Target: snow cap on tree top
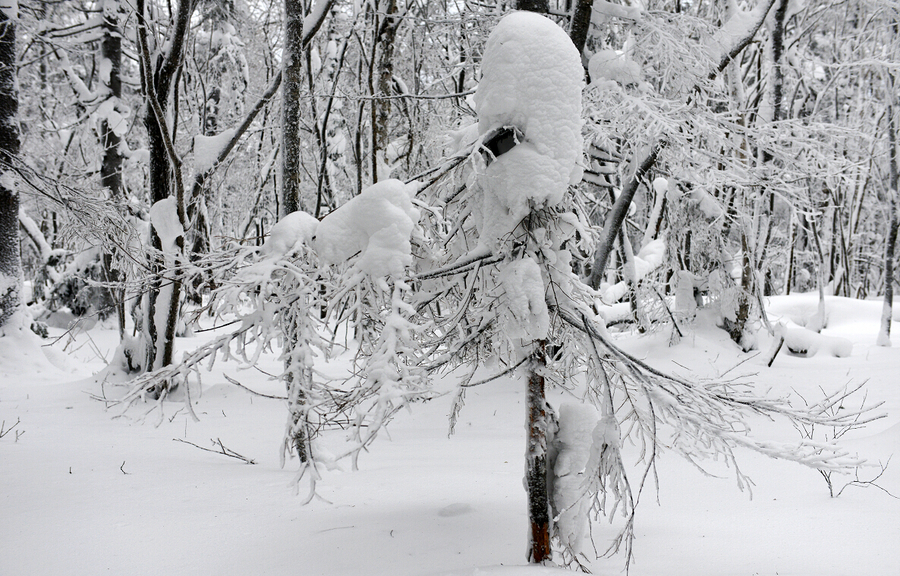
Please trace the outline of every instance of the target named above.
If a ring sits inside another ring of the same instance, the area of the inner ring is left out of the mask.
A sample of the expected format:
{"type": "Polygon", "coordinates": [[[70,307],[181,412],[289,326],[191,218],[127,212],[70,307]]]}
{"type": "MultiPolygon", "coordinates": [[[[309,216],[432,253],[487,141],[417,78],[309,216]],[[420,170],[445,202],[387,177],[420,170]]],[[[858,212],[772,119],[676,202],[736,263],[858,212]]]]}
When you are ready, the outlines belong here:
{"type": "Polygon", "coordinates": [[[529,12],[514,12],[504,17],[489,36],[482,59],[482,78],[474,96],[480,136],[486,137],[505,127],[514,128],[517,140],[512,147],[505,145],[478,179],[484,196],[479,231],[482,243],[490,245],[509,234],[534,207],[559,204],[569,185],[580,181],[582,173],[582,91],[584,84],[584,71],[579,53],[567,35],[557,24],[543,16],[529,12]]]}
{"type": "Polygon", "coordinates": [[[538,152],[551,157],[572,169],[581,159],[581,106],[584,72],[579,53],[565,32],[557,24],[545,17],[531,12],[512,12],[500,21],[487,40],[482,62],[482,79],[474,96],[479,122],[479,133],[484,134],[490,130],[502,126],[517,126],[524,134],[526,139],[535,145],[538,152]]]}

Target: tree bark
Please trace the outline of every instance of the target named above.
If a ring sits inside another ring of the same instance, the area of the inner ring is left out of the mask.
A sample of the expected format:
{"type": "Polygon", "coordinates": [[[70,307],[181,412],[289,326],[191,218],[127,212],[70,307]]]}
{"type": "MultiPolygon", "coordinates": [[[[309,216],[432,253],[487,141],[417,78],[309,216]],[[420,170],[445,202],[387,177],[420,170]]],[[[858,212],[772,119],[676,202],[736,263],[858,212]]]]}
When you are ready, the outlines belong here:
{"type": "Polygon", "coordinates": [[[891,346],[890,336],[892,317],[894,262],[895,250],[900,222],[898,218],[898,194],[900,194],[900,168],[898,168],[898,156],[896,136],[897,130],[897,121],[895,117],[894,94],[894,78],[892,73],[887,73],[888,119],[889,165],[890,172],[889,193],[890,197],[889,222],[889,228],[886,243],[884,265],[884,299],[880,330],[876,343],[881,346],[891,346]]]}
{"type": "MultiPolygon", "coordinates": [[[[189,30],[189,22],[196,3],[192,0],[182,0],[178,6],[170,35],[167,39],[167,50],[159,52],[153,60],[148,45],[147,15],[144,0],[137,0],[138,33],[141,52],[142,86],[148,104],[144,122],[148,135],[150,191],[151,205],[175,195],[177,213],[182,229],[186,228],[184,197],[180,161],[174,150],[174,132],[176,121],[169,122],[168,111],[176,97],[175,90],[183,63],[184,48],[189,30]]],[[[153,370],[172,364],[181,290],[181,273],[173,273],[171,277],[165,279],[166,265],[162,243],[156,229],[151,222],[151,244],[155,255],[150,260],[151,279],[143,313],[144,331],[146,342],[144,369],[153,370]],[[157,310],[165,313],[157,315],[157,310]]],[[[184,240],[182,235],[178,249],[183,252],[184,240]]],[[[177,259],[179,255],[170,255],[177,259]]]]}
{"type": "MultiPolygon", "coordinates": [[[[102,28],[103,32],[100,49],[102,58],[110,63],[108,78],[101,78],[106,94],[106,98],[114,100],[114,108],[118,107],[118,102],[122,95],[121,71],[122,51],[122,35],[120,27],[120,3],[115,0],[105,0],[102,6],[104,17],[102,28]]],[[[121,138],[116,131],[120,126],[111,126],[107,117],[103,117],[100,124],[100,136],[103,153],[100,177],[102,186],[108,190],[109,196],[115,203],[124,200],[122,173],[123,156],[120,150],[121,138]]],[[[125,311],[123,290],[111,287],[121,281],[120,272],[113,267],[113,253],[105,251],[102,258],[104,280],[111,285],[107,288],[111,300],[115,305],[120,339],[125,336],[125,311]]]]}
{"type": "Polygon", "coordinates": [[[525,484],[527,496],[530,529],[527,556],[530,563],[546,563],[553,557],[550,542],[550,489],[548,485],[548,453],[551,418],[550,407],[546,404],[545,391],[545,381],[542,371],[546,366],[546,341],[539,341],[533,353],[527,385],[527,423],[527,439],[525,484]]]}
{"type": "Polygon", "coordinates": [[[16,76],[16,21],[8,12],[9,8],[2,8],[0,12],[0,329],[21,306],[21,264],[18,239],[18,231],[19,195],[13,184],[14,176],[10,168],[19,152],[18,99],[16,76]]]}
{"type": "Polygon", "coordinates": [[[303,81],[302,68],[304,51],[323,23],[334,0],[318,0],[309,15],[316,17],[304,27],[304,22],[307,18],[301,0],[284,0],[284,12],[285,16],[284,31],[285,35],[284,46],[283,67],[281,77],[282,101],[281,189],[279,211],[279,218],[301,209],[300,185],[301,177],[300,154],[301,141],[300,132],[300,95],[303,81]]]}
{"type": "Polygon", "coordinates": [[[303,18],[303,3],[299,0],[284,0],[284,60],[282,72],[282,143],[281,181],[282,192],[279,218],[301,209],[300,190],[301,167],[300,162],[300,152],[301,142],[299,125],[300,119],[300,97],[302,84],[303,18]]]}
{"type": "Polygon", "coordinates": [[[372,175],[373,183],[379,180],[378,168],[382,163],[387,164],[387,152],[389,141],[389,126],[391,107],[390,95],[392,90],[394,64],[393,66],[395,38],[401,19],[398,15],[398,8],[396,0],[386,0],[383,10],[375,14],[377,24],[375,46],[375,50],[377,54],[375,97],[372,102],[372,163],[372,175]]]}
{"type": "Polygon", "coordinates": [[[516,9],[525,11],[529,11],[543,14],[547,14],[549,11],[549,4],[548,0],[517,0],[516,5],[516,9]]]}
{"type": "Polygon", "coordinates": [[[593,0],[577,0],[572,17],[569,34],[570,38],[581,56],[583,53],[589,33],[593,4],[593,0]]]}

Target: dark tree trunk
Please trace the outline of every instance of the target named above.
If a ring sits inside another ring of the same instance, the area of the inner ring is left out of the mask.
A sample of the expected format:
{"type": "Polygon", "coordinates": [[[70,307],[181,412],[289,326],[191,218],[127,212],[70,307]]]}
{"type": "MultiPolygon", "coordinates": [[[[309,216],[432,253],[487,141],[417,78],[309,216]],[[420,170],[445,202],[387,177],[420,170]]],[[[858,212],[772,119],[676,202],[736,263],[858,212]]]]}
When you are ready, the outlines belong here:
{"type": "Polygon", "coordinates": [[[549,4],[548,0],[517,0],[516,5],[516,9],[525,11],[529,11],[543,14],[547,14],[549,11],[549,4]]]}
{"type": "Polygon", "coordinates": [[[389,141],[389,125],[391,109],[391,101],[389,97],[392,91],[394,66],[393,62],[394,48],[396,35],[401,19],[397,14],[398,8],[396,0],[386,0],[383,13],[376,14],[377,29],[375,47],[377,54],[376,85],[375,98],[372,103],[372,121],[373,125],[372,134],[372,175],[373,183],[378,181],[378,153],[384,154],[383,161],[388,162],[386,157],[389,141]]]}
{"type": "Polygon", "coordinates": [[[546,341],[539,341],[533,354],[527,385],[527,439],[525,484],[528,503],[529,529],[528,561],[532,563],[542,563],[550,561],[552,557],[550,541],[550,490],[548,484],[548,452],[551,429],[553,422],[551,410],[545,400],[545,380],[541,370],[546,366],[546,341]]]}
{"type": "MultiPolygon", "coordinates": [[[[183,186],[181,181],[180,162],[174,151],[174,131],[177,119],[168,124],[168,112],[171,106],[176,106],[176,86],[181,73],[185,45],[189,30],[190,17],[195,7],[194,0],[182,0],[173,16],[174,22],[166,42],[166,50],[160,51],[154,60],[148,48],[147,14],[144,0],[136,2],[139,28],[138,33],[141,46],[142,87],[148,103],[144,121],[147,134],[150,160],[149,171],[151,205],[175,195],[178,217],[183,229],[186,223],[183,186]]],[[[144,368],[148,371],[172,364],[181,290],[181,274],[174,272],[165,277],[166,263],[162,254],[163,246],[155,227],[151,225],[151,246],[155,251],[149,262],[151,278],[143,314],[146,343],[144,368]],[[158,310],[165,311],[164,315],[157,315],[158,310]],[[164,285],[171,288],[167,291],[163,290],[164,285]]],[[[184,238],[180,237],[179,252],[184,246],[184,238]]]]}
{"type": "Polygon", "coordinates": [[[894,75],[888,72],[887,77],[888,96],[890,100],[888,106],[888,123],[889,161],[890,176],[889,187],[890,202],[888,232],[885,250],[884,273],[884,300],[880,331],[877,342],[881,346],[891,346],[890,336],[892,317],[894,264],[895,250],[900,222],[898,218],[898,194],[900,194],[900,168],[898,168],[898,156],[896,136],[897,130],[897,121],[895,117],[894,94],[894,75]]]}
{"type": "Polygon", "coordinates": [[[17,122],[18,106],[18,98],[16,80],[16,21],[10,18],[6,9],[0,9],[0,176],[0,228],[0,329],[21,305],[21,267],[18,238],[19,220],[18,221],[19,203],[18,192],[10,186],[9,168],[19,152],[19,131],[17,122]]]}
{"type": "Polygon", "coordinates": [[[638,189],[640,181],[647,175],[656,162],[661,146],[657,144],[643,160],[632,177],[616,200],[612,208],[607,215],[591,269],[591,273],[588,282],[592,288],[597,289],[602,281],[610,254],[613,248],[615,241],[627,215],[628,209],[638,189]]]}
{"type": "Polygon", "coordinates": [[[301,167],[300,162],[300,97],[302,84],[303,18],[303,3],[299,0],[284,0],[284,62],[282,72],[282,146],[281,179],[282,193],[279,218],[301,209],[300,190],[301,167]]]}
{"type": "Polygon", "coordinates": [[[577,0],[572,17],[569,35],[573,43],[578,50],[579,54],[583,54],[589,32],[593,4],[593,0],[577,0]]]}
{"type": "MultiPolygon", "coordinates": [[[[100,136],[103,149],[103,157],[101,165],[101,185],[107,189],[114,203],[124,200],[122,173],[123,156],[120,150],[121,138],[117,133],[118,126],[111,126],[105,116],[100,122],[100,136]]],[[[101,42],[101,57],[110,62],[109,78],[104,80],[108,98],[116,99],[116,105],[122,96],[121,69],[122,53],[120,19],[121,13],[111,10],[104,8],[103,35],[101,42]]],[[[110,300],[115,303],[120,338],[124,338],[125,330],[124,290],[108,287],[110,300]]],[[[106,251],[103,255],[103,270],[104,280],[112,286],[122,280],[120,273],[112,266],[113,254],[106,251]]],[[[114,8],[119,7],[118,3],[114,3],[114,8]]]]}
{"type": "Polygon", "coordinates": [[[281,197],[279,203],[279,218],[301,209],[300,186],[301,173],[300,158],[300,97],[303,79],[302,71],[303,59],[303,52],[321,26],[333,2],[324,0],[327,4],[317,11],[318,20],[308,26],[304,35],[304,24],[305,16],[302,2],[298,0],[284,0],[284,62],[281,77],[282,101],[281,189],[281,197]]]}

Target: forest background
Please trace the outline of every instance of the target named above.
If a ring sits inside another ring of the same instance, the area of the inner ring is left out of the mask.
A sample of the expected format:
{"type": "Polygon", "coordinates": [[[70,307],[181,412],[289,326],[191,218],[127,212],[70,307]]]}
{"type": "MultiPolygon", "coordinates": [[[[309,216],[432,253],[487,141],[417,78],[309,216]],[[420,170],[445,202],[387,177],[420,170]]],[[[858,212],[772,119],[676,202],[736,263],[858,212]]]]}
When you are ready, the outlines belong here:
{"type": "MultiPolygon", "coordinates": [[[[897,222],[897,119],[898,5],[894,2],[735,1],[711,2],[370,2],[122,2],[24,2],[3,7],[1,28],[0,153],[5,175],[0,181],[0,323],[8,331],[25,322],[34,330],[114,319],[121,341],[109,371],[138,383],[128,400],[166,394],[188,379],[200,362],[245,336],[237,333],[178,360],[175,339],[202,330],[200,317],[225,302],[235,314],[249,285],[264,293],[269,280],[248,279],[245,263],[255,255],[292,256],[303,230],[285,238],[275,225],[300,209],[319,221],[378,182],[418,181],[448,204],[467,186],[463,160],[479,153],[466,130],[477,120],[474,100],[485,42],[501,16],[515,8],[545,13],[569,33],[587,72],[583,98],[584,176],[574,187],[571,209],[585,233],[571,250],[573,271],[590,289],[604,326],[640,333],[666,331],[677,342],[682,328],[707,315],[745,352],[759,347],[761,330],[800,355],[821,347],[841,357],[843,343],[813,336],[829,325],[825,296],[884,300],[877,340],[889,347],[897,222]],[[766,297],[816,291],[817,309],[787,326],[768,321],[766,297]],[[13,313],[25,304],[31,317],[13,313]]],[[[372,309],[407,314],[401,282],[384,289],[375,281],[371,290],[332,315],[352,321],[363,350],[369,334],[376,358],[389,322],[365,324],[372,309]]],[[[258,342],[317,343],[287,304],[253,327],[258,342]]],[[[307,380],[311,360],[303,353],[283,358],[286,384],[307,380]]],[[[314,431],[294,429],[286,441],[302,461],[311,454],[314,431]]],[[[293,423],[308,421],[311,385],[295,389],[293,423]]],[[[349,397],[347,406],[379,400],[380,391],[349,397]]],[[[339,288],[354,278],[352,266],[333,282],[339,288]]],[[[395,412],[394,405],[375,416],[376,429],[395,412]]],[[[273,298],[284,300],[293,285],[282,282],[273,298]]],[[[290,282],[319,273],[301,266],[290,282]]],[[[356,454],[371,438],[359,435],[356,454]]],[[[426,194],[419,208],[437,205],[426,194]]]]}

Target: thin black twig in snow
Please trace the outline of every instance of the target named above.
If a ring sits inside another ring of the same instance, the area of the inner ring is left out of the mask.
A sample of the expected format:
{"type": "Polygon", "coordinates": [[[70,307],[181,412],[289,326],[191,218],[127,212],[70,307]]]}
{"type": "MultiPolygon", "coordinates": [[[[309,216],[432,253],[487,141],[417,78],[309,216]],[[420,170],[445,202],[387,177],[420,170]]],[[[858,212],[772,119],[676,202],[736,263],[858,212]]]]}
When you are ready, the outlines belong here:
{"type": "Polygon", "coordinates": [[[272,395],[261,393],[253,390],[245,386],[236,380],[232,378],[225,374],[222,375],[228,382],[241,388],[255,395],[267,398],[273,399],[284,400],[288,400],[287,396],[282,396],[272,395]]]}
{"type": "Polygon", "coordinates": [[[256,464],[256,461],[239,454],[232,450],[225,447],[224,446],[220,439],[211,440],[214,446],[218,446],[220,450],[216,450],[205,448],[194,443],[183,439],[173,438],[173,441],[176,441],[188,444],[205,451],[223,455],[244,461],[247,464],[256,464]]]}

